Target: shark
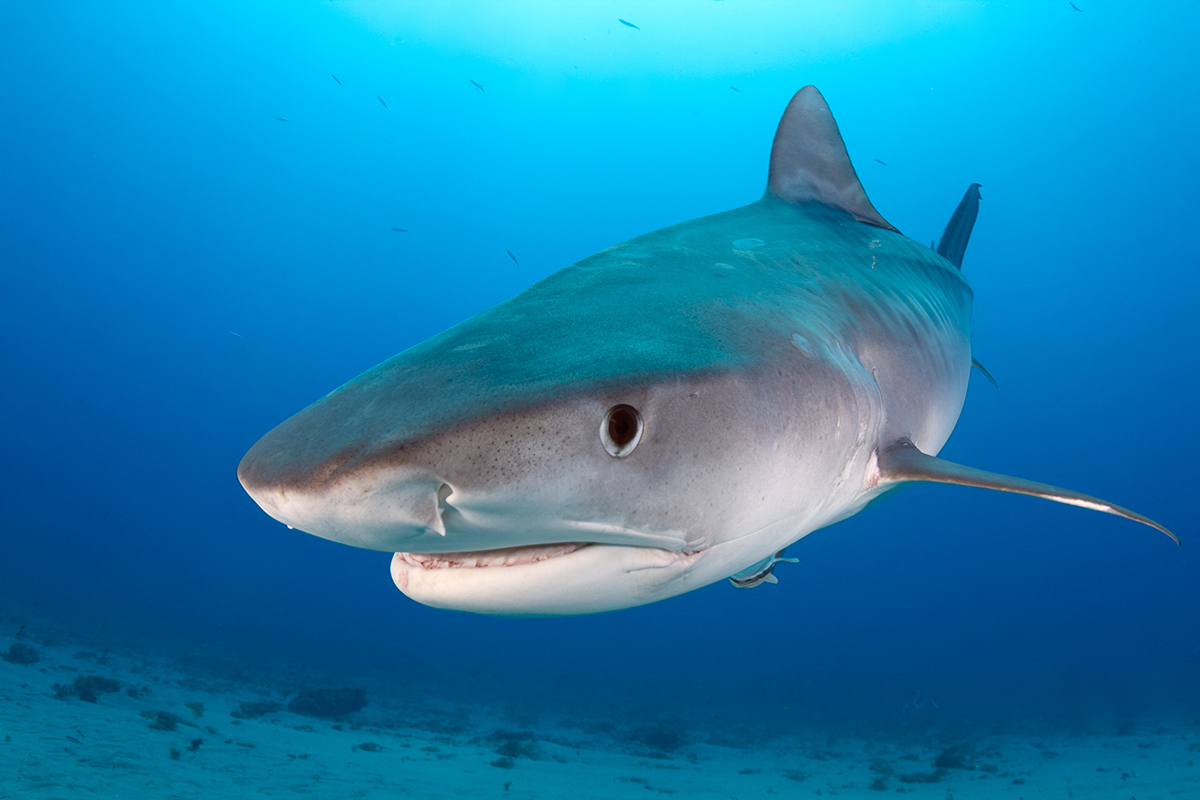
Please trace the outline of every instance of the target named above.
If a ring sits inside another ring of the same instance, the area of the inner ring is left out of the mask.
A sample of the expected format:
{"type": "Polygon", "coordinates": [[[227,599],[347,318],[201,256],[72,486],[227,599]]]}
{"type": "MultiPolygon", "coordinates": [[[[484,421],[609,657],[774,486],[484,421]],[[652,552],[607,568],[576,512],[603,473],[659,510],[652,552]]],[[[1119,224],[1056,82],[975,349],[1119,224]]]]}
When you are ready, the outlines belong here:
{"type": "Polygon", "coordinates": [[[969,186],[936,249],[906,238],[874,208],[858,179],[829,106],[815,86],[805,86],[787,104],[772,143],[766,192],[752,204],[638,236],[572,264],[510,299],[414,346],[351,380],[269,431],[242,458],[236,474],[247,493],[271,517],[295,529],[349,545],[392,553],[391,575],[400,592],[428,606],[487,614],[540,616],[606,612],[659,601],[726,579],[741,589],[772,583],[786,548],[806,535],[849,517],[905,484],[944,483],[1029,495],[1120,516],[1175,535],[1146,516],[1085,494],[938,459],[963,409],[973,363],[970,324],[973,294],[960,268],[980,202],[979,184],[969,186]]]}

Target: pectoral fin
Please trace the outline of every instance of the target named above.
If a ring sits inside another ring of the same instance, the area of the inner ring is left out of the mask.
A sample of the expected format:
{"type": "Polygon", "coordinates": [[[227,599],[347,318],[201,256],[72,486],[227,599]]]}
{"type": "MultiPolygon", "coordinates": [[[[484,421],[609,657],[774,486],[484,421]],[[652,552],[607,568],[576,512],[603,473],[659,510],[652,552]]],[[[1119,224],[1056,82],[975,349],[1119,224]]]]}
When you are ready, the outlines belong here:
{"type": "Polygon", "coordinates": [[[977,369],[992,383],[995,388],[998,388],[998,384],[994,378],[990,373],[979,361],[972,357],[971,367],[977,369]]]}
{"type": "Polygon", "coordinates": [[[1028,495],[1120,516],[1152,527],[1166,534],[1178,544],[1180,539],[1165,527],[1140,514],[1085,494],[1044,484],[989,472],[949,462],[923,453],[910,440],[904,439],[886,448],[881,448],[877,453],[881,484],[886,483],[926,482],[962,485],[1028,495]]]}

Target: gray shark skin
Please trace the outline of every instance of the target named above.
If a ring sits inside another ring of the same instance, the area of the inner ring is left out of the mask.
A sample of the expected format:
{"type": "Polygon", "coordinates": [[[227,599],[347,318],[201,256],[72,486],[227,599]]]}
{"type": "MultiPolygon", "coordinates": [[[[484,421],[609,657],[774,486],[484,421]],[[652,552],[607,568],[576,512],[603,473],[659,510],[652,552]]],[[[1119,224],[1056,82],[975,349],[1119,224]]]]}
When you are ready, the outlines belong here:
{"type": "Polygon", "coordinates": [[[946,229],[957,264],[898,233],[871,205],[854,172],[825,99],[810,85],[794,95],[773,143],[767,193],[753,204],[637,237],[572,264],[519,295],[377,365],[276,427],[250,449],[237,469],[243,487],[268,514],[292,527],[354,546],[393,552],[392,577],[404,594],[431,606],[494,614],[537,615],[594,613],[650,603],[727,578],[743,588],[768,582],[784,548],[812,531],[846,518],[899,484],[921,481],[953,483],[1023,493],[1125,516],[1170,532],[1142,516],[1089,496],[945,462],[935,457],[954,428],[965,399],[969,371],[972,292],[958,268],[975,213],[946,229]]]}

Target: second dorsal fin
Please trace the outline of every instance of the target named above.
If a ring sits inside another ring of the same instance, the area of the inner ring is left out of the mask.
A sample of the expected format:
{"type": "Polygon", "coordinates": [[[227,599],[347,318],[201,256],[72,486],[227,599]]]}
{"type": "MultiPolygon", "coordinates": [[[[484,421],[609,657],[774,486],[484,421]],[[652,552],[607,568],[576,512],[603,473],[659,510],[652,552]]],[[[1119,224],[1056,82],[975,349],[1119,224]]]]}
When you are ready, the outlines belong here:
{"type": "Polygon", "coordinates": [[[853,168],[836,123],[824,98],[814,86],[808,85],[796,93],[785,110],[776,132],[772,147],[767,192],[788,202],[816,201],[841,208],[859,221],[896,231],[871,204],[853,168]]]}

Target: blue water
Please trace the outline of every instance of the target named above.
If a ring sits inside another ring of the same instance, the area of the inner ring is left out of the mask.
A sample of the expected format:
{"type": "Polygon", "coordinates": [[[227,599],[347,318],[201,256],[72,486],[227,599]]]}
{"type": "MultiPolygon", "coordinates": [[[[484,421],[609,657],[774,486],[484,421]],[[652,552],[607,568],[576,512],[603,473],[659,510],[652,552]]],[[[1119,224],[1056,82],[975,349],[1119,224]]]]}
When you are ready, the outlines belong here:
{"type": "Polygon", "coordinates": [[[701,710],[714,716],[887,726],[916,690],[936,699],[942,719],[962,725],[1117,725],[1128,719],[1200,717],[1200,564],[1195,558],[1198,261],[1196,8],[1191,4],[1055,3],[1013,7],[978,3],[410,4],[226,3],[8,4],[0,22],[0,431],[0,609],[8,619],[75,627],[93,637],[219,649],[228,656],[360,674],[390,673],[404,690],[593,709],[701,710]],[[388,558],[290,531],[261,513],[235,480],[239,457],[272,426],[361,371],[602,248],[656,228],[752,202],[762,193],[773,129],[792,92],[811,82],[826,95],[872,202],[891,223],[921,243],[937,238],[969,182],[982,183],[983,205],[963,268],[975,291],[974,349],[1000,386],[974,375],[963,416],[942,455],[958,462],[1087,491],[1140,511],[1175,529],[1185,546],[1128,521],[1031,499],[949,487],[914,488],[793,546],[778,585],[740,592],[723,583],[648,607],[591,617],[542,620],[487,618],[423,608],[395,591],[388,558]]]}

